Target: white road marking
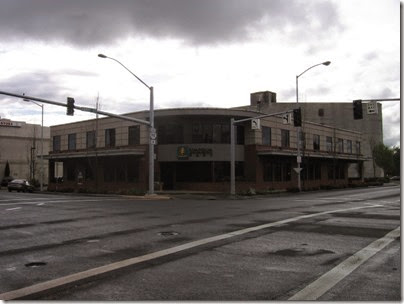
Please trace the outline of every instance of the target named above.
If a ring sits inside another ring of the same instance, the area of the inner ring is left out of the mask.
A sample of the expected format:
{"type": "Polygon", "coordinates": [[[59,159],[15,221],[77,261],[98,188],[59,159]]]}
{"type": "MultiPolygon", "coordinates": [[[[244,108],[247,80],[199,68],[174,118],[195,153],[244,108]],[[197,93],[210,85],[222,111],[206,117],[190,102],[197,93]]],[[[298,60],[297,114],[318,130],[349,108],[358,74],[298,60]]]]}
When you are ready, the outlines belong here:
{"type": "MultiPolygon", "coordinates": [[[[79,199],[73,200],[69,199],[71,200],[61,200],[45,201],[42,203],[57,203],[76,202],[87,202],[100,201],[100,199],[84,199],[86,200],[79,199]]],[[[31,201],[27,202],[20,202],[10,203],[0,204],[0,208],[1,206],[20,205],[34,205],[40,203],[37,201],[31,201]]],[[[112,199],[102,199],[102,201],[109,200],[114,200],[112,199]]]]}
{"type": "Polygon", "coordinates": [[[16,208],[12,208],[6,209],[6,211],[10,211],[17,210],[21,209],[23,207],[14,207],[16,208]]]}
{"type": "Polygon", "coordinates": [[[400,236],[400,226],[389,233],[382,238],[378,239],[345,260],[337,266],[310,284],[290,298],[288,300],[305,301],[312,301],[316,300],[324,294],[351,273],[357,268],[400,236]]]}
{"type": "Polygon", "coordinates": [[[130,266],[183,251],[203,245],[256,231],[272,227],[276,227],[286,223],[294,222],[303,219],[311,218],[334,213],[371,208],[381,207],[384,205],[374,205],[370,206],[364,206],[341,209],[334,210],[299,216],[275,222],[247,228],[199,240],[194,241],[170,248],[136,257],[120,261],[110,264],[91,269],[52,280],[40,283],[34,285],[0,294],[0,300],[14,300],[40,293],[47,290],[61,287],[97,276],[124,268],[130,266]]]}

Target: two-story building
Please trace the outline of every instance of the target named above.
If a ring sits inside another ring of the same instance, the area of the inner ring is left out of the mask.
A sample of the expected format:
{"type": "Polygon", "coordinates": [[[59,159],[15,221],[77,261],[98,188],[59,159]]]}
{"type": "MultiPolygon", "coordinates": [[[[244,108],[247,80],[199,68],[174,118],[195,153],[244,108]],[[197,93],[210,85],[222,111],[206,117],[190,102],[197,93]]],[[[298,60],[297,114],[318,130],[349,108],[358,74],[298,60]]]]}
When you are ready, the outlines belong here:
{"type": "MultiPolygon", "coordinates": [[[[96,192],[105,192],[148,191],[148,156],[149,132],[148,127],[115,118],[103,118],[51,127],[52,148],[48,157],[49,163],[50,189],[77,190],[96,192]],[[57,176],[55,168],[63,166],[63,176],[57,176]]],[[[155,148],[155,180],[164,190],[198,190],[230,192],[230,119],[252,118],[263,113],[251,109],[189,108],[180,109],[164,109],[155,111],[155,126],[157,130],[157,144],[155,148]]],[[[236,143],[235,147],[236,163],[236,191],[244,191],[250,188],[260,190],[297,188],[297,175],[294,169],[297,165],[297,128],[290,124],[284,124],[284,118],[273,116],[261,119],[261,128],[257,130],[251,129],[251,122],[247,121],[236,126],[236,143]]],[[[349,177],[359,180],[363,177],[362,165],[365,158],[362,153],[362,134],[359,132],[306,121],[303,116],[303,132],[301,137],[302,165],[302,187],[307,189],[324,185],[340,185],[349,183],[349,177]]],[[[131,117],[148,120],[148,111],[126,114],[131,117]]]]}

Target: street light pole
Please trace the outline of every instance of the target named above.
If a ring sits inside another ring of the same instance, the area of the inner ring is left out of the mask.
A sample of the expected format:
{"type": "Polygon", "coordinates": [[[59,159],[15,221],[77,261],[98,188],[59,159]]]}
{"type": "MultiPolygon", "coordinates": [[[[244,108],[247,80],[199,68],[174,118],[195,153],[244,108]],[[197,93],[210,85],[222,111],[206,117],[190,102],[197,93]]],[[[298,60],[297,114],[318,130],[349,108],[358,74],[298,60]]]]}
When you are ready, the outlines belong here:
{"type": "Polygon", "coordinates": [[[154,195],[154,147],[156,135],[156,131],[154,127],[154,94],[153,87],[148,85],[118,60],[103,54],[98,54],[98,57],[103,58],[107,58],[112,60],[116,62],[126,69],[130,73],[138,80],[150,90],[150,98],[149,121],[149,175],[149,195],[154,195]]]}
{"type": "Polygon", "coordinates": [[[44,169],[43,160],[43,128],[44,110],[44,105],[38,103],[32,100],[28,99],[25,98],[24,101],[31,102],[41,107],[42,116],[41,121],[41,158],[40,156],[41,164],[41,169],[40,188],[41,193],[43,190],[44,169]]]}
{"type": "MultiPolygon", "coordinates": [[[[299,193],[301,190],[301,160],[302,162],[301,155],[300,139],[301,131],[301,127],[300,125],[297,129],[297,165],[298,183],[298,187],[299,193]]],[[[300,76],[301,76],[309,70],[317,66],[322,65],[328,66],[332,62],[328,61],[324,61],[326,62],[319,63],[312,66],[308,68],[300,74],[296,76],[296,101],[297,105],[299,101],[298,88],[298,80],[300,76]]]]}

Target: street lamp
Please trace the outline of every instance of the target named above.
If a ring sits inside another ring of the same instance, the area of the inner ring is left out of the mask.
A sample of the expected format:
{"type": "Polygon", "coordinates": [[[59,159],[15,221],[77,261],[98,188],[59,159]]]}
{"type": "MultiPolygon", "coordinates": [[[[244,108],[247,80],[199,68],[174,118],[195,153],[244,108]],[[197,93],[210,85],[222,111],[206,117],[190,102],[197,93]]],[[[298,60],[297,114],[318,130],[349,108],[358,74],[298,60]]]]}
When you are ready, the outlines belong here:
{"type": "Polygon", "coordinates": [[[150,118],[149,125],[149,195],[153,195],[154,193],[154,142],[156,135],[156,131],[154,127],[154,96],[153,87],[148,85],[119,61],[111,57],[109,57],[103,54],[98,54],[98,57],[110,59],[116,62],[126,69],[130,73],[138,80],[150,90],[150,101],[149,120],[150,118]]]}
{"type": "MultiPolygon", "coordinates": [[[[300,192],[301,190],[301,156],[300,141],[301,127],[300,125],[297,129],[297,161],[298,169],[297,167],[298,181],[298,188],[300,192]]],[[[323,65],[327,66],[331,64],[331,62],[330,61],[326,61],[321,63],[312,66],[308,68],[300,74],[296,76],[296,101],[297,105],[299,101],[298,88],[298,78],[311,69],[317,66],[323,65]]]]}
{"type": "Polygon", "coordinates": [[[44,109],[44,105],[42,104],[40,104],[32,100],[26,98],[22,99],[27,102],[31,102],[41,107],[42,116],[41,127],[41,158],[40,156],[41,162],[41,169],[40,188],[41,193],[43,190],[44,169],[43,160],[43,125],[44,109]]]}

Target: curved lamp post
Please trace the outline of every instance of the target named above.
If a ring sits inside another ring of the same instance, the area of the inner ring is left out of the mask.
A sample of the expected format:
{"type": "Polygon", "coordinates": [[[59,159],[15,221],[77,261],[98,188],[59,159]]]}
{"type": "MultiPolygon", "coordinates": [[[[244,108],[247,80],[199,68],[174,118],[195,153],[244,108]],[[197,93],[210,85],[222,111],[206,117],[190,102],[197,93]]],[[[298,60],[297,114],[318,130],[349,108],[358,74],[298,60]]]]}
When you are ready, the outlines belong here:
{"type": "MultiPolygon", "coordinates": [[[[297,162],[298,166],[297,170],[298,178],[298,188],[300,192],[301,190],[301,155],[300,142],[301,126],[299,126],[297,130],[297,162]]],[[[331,64],[331,62],[330,61],[327,61],[311,66],[304,71],[298,75],[296,77],[296,101],[297,105],[299,101],[298,90],[298,78],[311,69],[318,66],[323,65],[327,66],[331,64]]]]}
{"type": "Polygon", "coordinates": [[[112,60],[116,62],[126,69],[130,73],[138,80],[150,90],[150,99],[149,122],[149,177],[149,195],[154,195],[154,140],[156,135],[156,131],[154,127],[154,100],[153,87],[148,85],[119,61],[111,57],[109,57],[103,54],[98,54],[98,57],[103,58],[107,58],[112,60]]]}

